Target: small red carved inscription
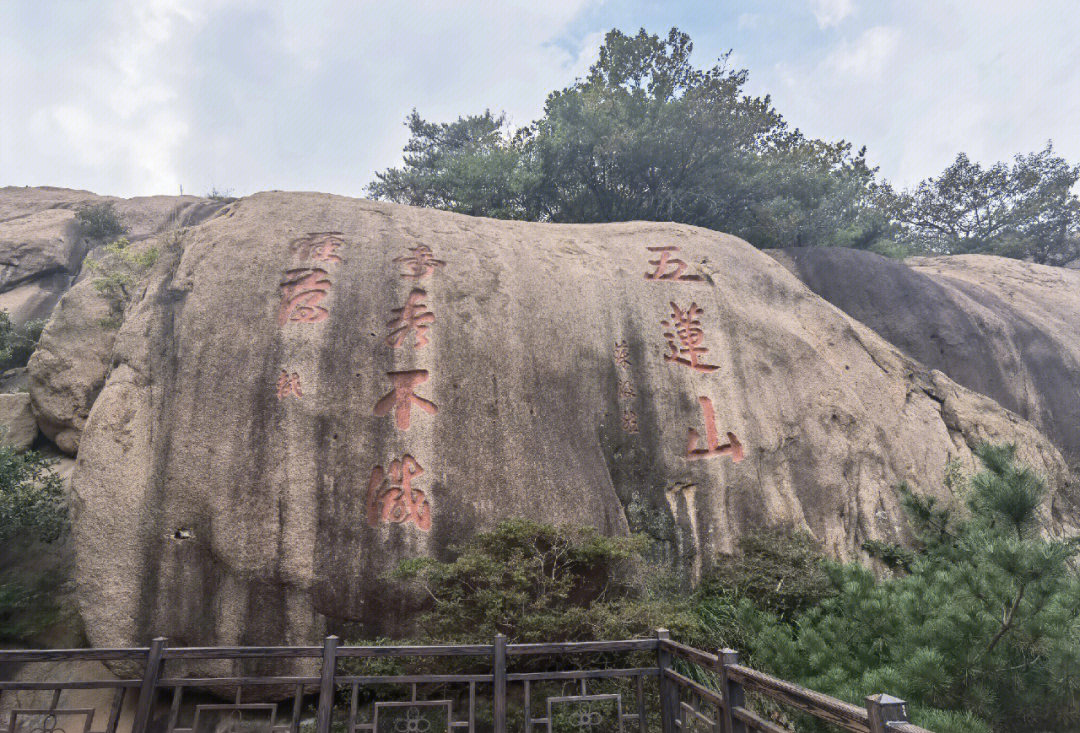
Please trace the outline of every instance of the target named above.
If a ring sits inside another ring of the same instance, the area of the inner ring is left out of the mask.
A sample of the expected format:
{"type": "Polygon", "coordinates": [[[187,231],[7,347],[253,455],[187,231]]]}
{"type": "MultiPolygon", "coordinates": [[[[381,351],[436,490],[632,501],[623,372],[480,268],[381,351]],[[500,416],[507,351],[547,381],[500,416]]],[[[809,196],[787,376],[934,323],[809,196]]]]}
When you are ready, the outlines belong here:
{"type": "Polygon", "coordinates": [[[426,291],[419,289],[414,289],[410,294],[404,306],[393,310],[395,318],[386,324],[392,330],[386,340],[387,344],[394,348],[401,348],[405,343],[411,331],[415,331],[415,347],[419,349],[428,343],[427,333],[430,325],[436,318],[423,302],[426,297],[426,291]]]}
{"type": "Polygon", "coordinates": [[[402,277],[419,280],[431,275],[437,267],[445,266],[446,262],[434,258],[432,250],[426,245],[420,245],[410,249],[411,255],[395,258],[394,262],[402,263],[407,271],[402,273],[402,277]]]}
{"type": "Polygon", "coordinates": [[[622,340],[623,341],[616,341],[614,345],[614,360],[617,366],[623,369],[627,369],[630,365],[629,356],[629,348],[626,341],[622,340]]]}
{"type": "Polygon", "coordinates": [[[345,244],[341,232],[314,232],[293,240],[290,244],[290,249],[296,258],[303,260],[314,260],[326,262],[341,262],[342,260],[335,252],[345,244]]]}
{"type": "Polygon", "coordinates": [[[428,380],[429,374],[427,370],[407,370],[409,371],[387,372],[393,384],[393,389],[376,403],[373,412],[375,416],[387,416],[393,409],[395,416],[395,422],[398,429],[405,430],[409,429],[411,421],[411,409],[414,404],[422,410],[432,415],[438,413],[438,408],[434,403],[415,394],[414,387],[428,380]]]}
{"type": "Polygon", "coordinates": [[[717,370],[718,366],[700,363],[698,358],[709,350],[702,345],[705,336],[700,320],[702,309],[693,302],[684,310],[671,301],[672,313],[669,320],[662,321],[662,325],[669,329],[664,335],[667,340],[670,352],[664,356],[665,361],[682,364],[701,372],[711,372],[717,370]]]}
{"type": "Polygon", "coordinates": [[[281,299],[278,316],[279,325],[283,326],[290,321],[296,322],[311,323],[324,320],[328,315],[327,309],[319,305],[325,298],[333,284],[327,278],[328,272],[320,268],[298,268],[285,271],[284,280],[280,285],[281,299]]]}
{"type": "Polygon", "coordinates": [[[639,432],[638,419],[636,412],[628,408],[623,411],[621,421],[623,431],[629,434],[636,434],[639,432]]]}
{"type": "Polygon", "coordinates": [[[692,428],[688,430],[688,440],[686,458],[690,460],[698,460],[728,455],[734,463],[740,462],[744,456],[743,446],[732,432],[726,432],[728,443],[720,445],[716,426],[714,409],[710,398],[702,396],[698,398],[704,415],[706,435],[706,448],[698,448],[700,437],[696,430],[692,428]]]}
{"type": "Polygon", "coordinates": [[[290,395],[294,395],[298,398],[303,396],[300,379],[297,372],[292,372],[291,375],[283,369],[277,381],[276,394],[279,401],[290,395]]]}
{"type": "Polygon", "coordinates": [[[679,251],[679,247],[671,245],[660,247],[648,247],[648,251],[660,253],[656,260],[649,260],[649,264],[655,266],[655,272],[645,274],[645,279],[649,280],[690,281],[702,281],[701,275],[688,275],[684,274],[688,266],[686,262],[680,259],[671,257],[672,253],[679,251]]]}
{"type": "Polygon", "coordinates": [[[632,383],[628,380],[622,380],[619,385],[618,395],[620,400],[627,401],[633,400],[636,395],[636,391],[632,383]]]}
{"type": "Polygon", "coordinates": [[[374,527],[381,523],[402,524],[412,522],[422,531],[429,531],[431,527],[431,509],[425,493],[421,490],[412,487],[412,480],[423,474],[424,470],[411,455],[405,454],[402,459],[392,461],[387,478],[381,465],[373,467],[369,480],[367,498],[367,516],[369,525],[374,527]]]}

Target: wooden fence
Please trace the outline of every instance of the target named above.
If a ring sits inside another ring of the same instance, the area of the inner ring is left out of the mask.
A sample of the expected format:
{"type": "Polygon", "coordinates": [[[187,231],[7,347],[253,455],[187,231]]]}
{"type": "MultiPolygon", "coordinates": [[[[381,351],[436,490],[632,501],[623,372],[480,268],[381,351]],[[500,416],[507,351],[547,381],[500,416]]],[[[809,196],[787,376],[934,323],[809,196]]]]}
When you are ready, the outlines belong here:
{"type": "Polygon", "coordinates": [[[292,647],[172,648],[160,637],[147,648],[0,651],[0,733],[197,733],[214,730],[258,730],[273,733],[428,733],[487,730],[494,733],[575,730],[584,733],[638,731],[736,733],[788,731],[764,713],[769,706],[786,712],[777,721],[805,714],[839,729],[859,733],[930,733],[907,722],[905,702],[887,695],[872,695],[861,708],[740,665],[736,651],[706,652],[672,641],[665,630],[657,630],[655,637],[621,641],[527,644],[511,644],[500,634],[489,644],[424,646],[340,646],[337,637],[328,637],[322,646],[292,647]],[[65,662],[70,669],[88,661],[135,673],[107,679],[37,679],[25,672],[33,664],[65,662]],[[429,666],[447,661],[470,662],[477,671],[437,674],[377,673],[356,664],[386,664],[398,660],[425,661],[429,666]],[[306,668],[313,673],[287,676],[249,672],[254,667],[264,670],[278,664],[306,668]],[[203,669],[216,664],[242,673],[225,675],[185,674],[182,669],[203,669]],[[70,704],[75,695],[100,694],[104,707],[70,704]],[[637,663],[619,666],[625,658],[637,663]]]}

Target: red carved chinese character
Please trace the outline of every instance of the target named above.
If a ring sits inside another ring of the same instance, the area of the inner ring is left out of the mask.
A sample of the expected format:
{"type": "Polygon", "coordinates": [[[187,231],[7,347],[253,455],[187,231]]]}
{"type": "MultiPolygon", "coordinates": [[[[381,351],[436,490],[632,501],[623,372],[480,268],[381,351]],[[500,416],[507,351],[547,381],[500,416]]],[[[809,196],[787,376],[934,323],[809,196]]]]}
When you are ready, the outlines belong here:
{"type": "Polygon", "coordinates": [[[431,510],[424,491],[412,487],[411,483],[413,479],[423,474],[424,470],[411,455],[405,454],[401,460],[393,460],[390,466],[388,482],[381,466],[374,467],[369,478],[367,501],[367,515],[369,525],[374,527],[381,523],[391,523],[400,524],[412,521],[421,531],[429,531],[431,527],[431,510]]]}
{"type": "Polygon", "coordinates": [[[701,345],[704,339],[704,333],[700,321],[702,309],[693,303],[684,311],[671,301],[672,312],[671,319],[662,321],[662,325],[672,330],[664,333],[670,352],[664,356],[665,361],[683,364],[701,372],[711,372],[717,370],[718,366],[699,363],[699,356],[705,353],[709,350],[701,345]]]}
{"type": "Polygon", "coordinates": [[[401,273],[403,277],[414,279],[421,279],[432,274],[435,268],[445,266],[445,262],[434,258],[432,250],[426,245],[420,245],[410,249],[411,255],[395,258],[394,262],[404,263],[409,272],[401,273]]]}
{"type": "Polygon", "coordinates": [[[622,414],[622,427],[623,431],[629,434],[636,434],[639,432],[638,419],[636,413],[630,409],[626,409],[622,414]]]}
{"type": "Polygon", "coordinates": [[[287,371],[283,369],[277,381],[277,389],[276,394],[279,401],[292,394],[299,398],[303,396],[301,385],[298,373],[294,372],[290,375],[287,371]]]}
{"type": "Polygon", "coordinates": [[[645,280],[698,281],[702,280],[701,275],[683,275],[688,266],[685,261],[677,258],[671,258],[670,253],[680,251],[678,246],[666,246],[664,247],[648,247],[648,251],[659,252],[659,257],[655,260],[649,260],[649,264],[656,267],[655,273],[645,273],[645,280]]]}
{"type": "Polygon", "coordinates": [[[302,260],[312,259],[327,262],[342,262],[341,258],[336,253],[337,249],[344,245],[344,241],[340,232],[318,232],[316,233],[309,233],[303,237],[297,238],[290,243],[290,248],[294,255],[302,260]]]}
{"type": "Polygon", "coordinates": [[[410,332],[415,330],[415,347],[419,349],[428,343],[427,333],[430,323],[434,322],[435,316],[422,301],[426,296],[426,291],[415,288],[410,294],[405,305],[392,311],[396,318],[387,323],[387,327],[393,329],[385,341],[394,348],[399,348],[403,346],[410,332]]]}
{"type": "Polygon", "coordinates": [[[636,391],[631,382],[627,380],[624,380],[620,382],[618,393],[620,399],[626,401],[632,400],[636,395],[636,391]]]}
{"type": "Polygon", "coordinates": [[[328,271],[317,268],[300,268],[286,271],[284,275],[285,279],[280,285],[281,297],[278,318],[279,325],[283,326],[290,321],[310,323],[324,320],[328,315],[327,309],[319,306],[331,288],[332,282],[326,278],[328,271]]]}
{"type": "Polygon", "coordinates": [[[425,370],[411,370],[396,372],[387,372],[393,384],[393,389],[376,403],[373,411],[376,416],[386,416],[393,408],[397,429],[406,430],[410,427],[412,405],[416,404],[419,408],[432,415],[436,414],[438,409],[435,404],[415,394],[413,388],[417,385],[426,381],[430,374],[425,370]]]}
{"type": "Polygon", "coordinates": [[[614,347],[614,360],[617,366],[626,370],[630,366],[629,355],[629,348],[626,341],[622,340],[623,341],[616,341],[614,347]]]}
{"type": "Polygon", "coordinates": [[[701,396],[698,399],[704,413],[706,432],[706,448],[697,448],[701,436],[692,427],[688,432],[688,441],[686,459],[691,460],[699,460],[719,456],[728,455],[734,463],[740,462],[744,456],[743,446],[732,432],[727,432],[728,443],[720,445],[715,423],[715,414],[710,398],[701,396]]]}

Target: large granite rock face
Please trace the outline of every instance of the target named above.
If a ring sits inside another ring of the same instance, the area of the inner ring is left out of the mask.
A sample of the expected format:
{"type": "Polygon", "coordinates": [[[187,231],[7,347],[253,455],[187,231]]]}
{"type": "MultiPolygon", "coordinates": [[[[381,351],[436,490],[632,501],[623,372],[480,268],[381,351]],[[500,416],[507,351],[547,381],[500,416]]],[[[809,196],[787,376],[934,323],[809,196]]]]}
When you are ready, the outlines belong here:
{"type": "Polygon", "coordinates": [[[30,320],[48,318],[59,300],[81,273],[83,260],[95,245],[106,244],[86,239],[77,221],[75,212],[82,206],[111,203],[133,242],[138,242],[174,228],[196,225],[213,215],[224,204],[192,196],[155,196],[126,199],[99,196],[90,192],[48,187],[0,187],[0,310],[5,310],[17,326],[30,320]]]}
{"type": "Polygon", "coordinates": [[[1073,527],[1077,510],[1067,468],[1055,447],[1025,420],[911,360],[866,327],[827,304],[768,256],[736,238],[687,226],[658,224],[552,225],[497,221],[318,194],[264,193],[236,202],[165,250],[115,339],[109,376],[84,425],[74,480],[78,592],[89,638],[97,646],[126,645],[160,633],[176,644],[310,643],[349,620],[371,635],[398,629],[410,600],[383,575],[403,558],[435,553],[508,516],[593,525],[608,533],[644,531],[656,539],[671,561],[695,576],[749,528],[786,523],[810,529],[834,555],[851,556],[864,538],[904,539],[896,486],[901,480],[948,501],[940,478],[950,459],[974,469],[971,447],[983,439],[1015,441],[1056,489],[1043,517],[1049,532],[1073,527]]]}
{"type": "Polygon", "coordinates": [[[1056,443],[1074,469],[1080,467],[1080,272],[991,256],[975,255],[911,259],[901,262],[860,251],[835,248],[802,248],[770,252],[816,293],[866,325],[918,361],[948,374],[954,381],[990,397],[1003,406],[1027,418],[1056,443]]]}

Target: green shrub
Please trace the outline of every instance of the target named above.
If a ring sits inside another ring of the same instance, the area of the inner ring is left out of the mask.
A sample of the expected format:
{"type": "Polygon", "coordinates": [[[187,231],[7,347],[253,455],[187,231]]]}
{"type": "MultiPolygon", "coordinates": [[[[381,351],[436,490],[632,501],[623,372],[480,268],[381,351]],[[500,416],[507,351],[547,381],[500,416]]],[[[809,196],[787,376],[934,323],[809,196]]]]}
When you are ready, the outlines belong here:
{"type": "Polygon", "coordinates": [[[46,324],[45,320],[40,319],[28,321],[20,327],[16,327],[11,321],[7,311],[0,311],[0,371],[25,366],[36,347],[41,334],[46,324]]]}
{"type": "Polygon", "coordinates": [[[103,240],[118,237],[126,233],[126,228],[122,223],[112,203],[104,203],[96,205],[88,205],[81,207],[77,210],[76,218],[81,225],[83,234],[89,238],[103,240]]]}
{"type": "Polygon", "coordinates": [[[40,546],[54,544],[65,536],[68,530],[68,511],[62,480],[51,469],[52,461],[34,451],[19,454],[9,447],[0,446],[0,553],[3,569],[0,573],[0,641],[24,642],[56,621],[60,611],[56,598],[58,589],[63,582],[62,571],[46,563],[42,570],[40,546]]]}
{"type": "Polygon", "coordinates": [[[759,609],[773,613],[782,618],[791,618],[796,614],[816,605],[835,592],[821,566],[824,557],[815,539],[805,531],[771,528],[750,532],[739,539],[739,553],[720,560],[714,570],[704,578],[699,594],[706,597],[722,590],[749,600],[759,609]]]}
{"type": "Polygon", "coordinates": [[[823,564],[836,593],[799,615],[792,624],[766,612],[747,618],[755,627],[752,635],[756,661],[777,674],[860,705],[864,695],[885,691],[908,700],[915,722],[938,731],[1025,731],[1076,730],[1080,725],[1080,579],[1070,565],[1080,547],[1075,539],[1049,539],[1040,534],[1035,511],[1046,493],[1044,483],[1029,469],[1017,464],[1013,447],[982,446],[977,452],[985,468],[969,480],[964,517],[904,489],[902,498],[919,545],[893,575],[880,579],[858,564],[823,564]]]}
{"type": "Polygon", "coordinates": [[[424,557],[403,561],[393,576],[417,584],[430,600],[430,608],[418,618],[418,626],[430,640],[486,643],[497,633],[506,634],[513,642],[565,641],[622,638],[651,634],[657,626],[666,626],[683,639],[696,634],[698,626],[687,600],[674,596],[664,577],[646,572],[643,558],[648,542],[640,536],[607,538],[592,528],[554,526],[521,519],[501,521],[493,531],[480,533],[455,550],[456,559],[446,562],[424,557]]]}
{"type": "Polygon", "coordinates": [[[13,642],[26,642],[58,621],[61,616],[61,610],[56,598],[56,589],[64,580],[63,573],[57,570],[37,573],[26,573],[20,569],[4,570],[0,576],[0,641],[13,642]]]}
{"type": "Polygon", "coordinates": [[[99,260],[87,258],[84,264],[90,272],[99,274],[93,281],[94,289],[107,299],[111,307],[110,315],[98,321],[103,328],[114,329],[122,324],[124,311],[134,295],[135,287],[143,276],[159,259],[159,249],[152,247],[137,252],[125,237],[120,237],[107,245],[104,249],[104,256],[99,260]]]}
{"type": "Polygon", "coordinates": [[[0,544],[10,541],[17,533],[45,543],[55,542],[66,532],[68,520],[67,509],[62,480],[50,469],[54,462],[36,451],[29,451],[20,454],[9,446],[0,446],[0,544]]]}

